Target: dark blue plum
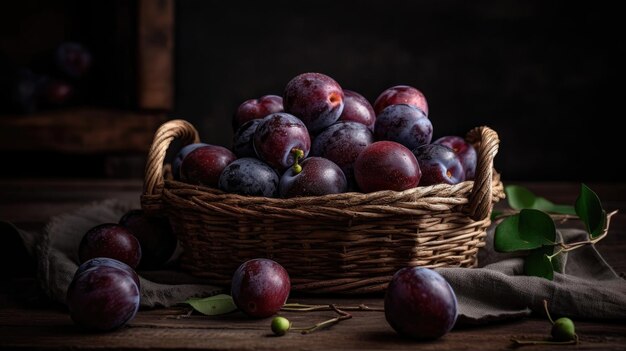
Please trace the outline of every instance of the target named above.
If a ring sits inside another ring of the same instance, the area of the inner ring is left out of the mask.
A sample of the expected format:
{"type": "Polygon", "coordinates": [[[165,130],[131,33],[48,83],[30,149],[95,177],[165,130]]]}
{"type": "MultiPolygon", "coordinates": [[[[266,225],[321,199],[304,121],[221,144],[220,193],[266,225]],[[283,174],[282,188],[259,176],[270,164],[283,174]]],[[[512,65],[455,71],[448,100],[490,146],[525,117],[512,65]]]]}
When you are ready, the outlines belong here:
{"type": "Polygon", "coordinates": [[[354,163],[361,151],[374,142],[373,134],[366,126],[360,123],[348,121],[340,121],[323,130],[314,140],[311,149],[311,155],[326,158],[338,165],[344,173],[348,182],[350,188],[355,188],[356,183],[354,177],[354,163]]]}
{"type": "Polygon", "coordinates": [[[413,151],[422,172],[420,184],[424,186],[438,184],[455,184],[464,181],[465,177],[463,167],[456,153],[451,149],[445,146],[437,144],[431,144],[418,147],[413,151]]]}
{"type": "Polygon", "coordinates": [[[342,170],[334,163],[327,159],[319,157],[309,157],[300,163],[301,170],[298,174],[293,168],[289,168],[282,176],[280,180],[279,191],[280,196],[286,198],[302,196],[319,196],[346,192],[347,188],[347,183],[346,178],[342,170]]]}
{"type": "Polygon", "coordinates": [[[431,121],[426,116],[423,111],[416,107],[405,104],[400,104],[396,105],[391,105],[385,108],[377,117],[374,135],[377,140],[385,140],[398,142],[411,150],[422,145],[429,144],[432,138],[433,128],[431,121]]]}
{"type": "Polygon", "coordinates": [[[202,143],[196,143],[190,144],[185,146],[178,152],[173,161],[172,166],[172,172],[175,179],[180,180],[181,177],[180,172],[180,168],[185,157],[190,153],[196,149],[203,146],[207,146],[210,144],[202,143]]]}
{"type": "Polygon", "coordinates": [[[242,195],[270,197],[277,197],[278,193],[279,177],[277,173],[267,164],[257,159],[251,158],[241,158],[231,163],[225,168],[220,176],[218,184],[221,190],[230,193],[234,193],[242,195]]]}
{"type": "Polygon", "coordinates": [[[72,319],[76,324],[87,329],[98,331],[108,331],[116,329],[122,326],[132,319],[136,314],[140,304],[140,291],[132,276],[120,269],[106,266],[101,266],[88,269],[75,276],[67,290],[66,302],[72,319]]]}
{"type": "Polygon", "coordinates": [[[119,269],[127,273],[132,277],[134,282],[140,287],[140,281],[138,276],[134,269],[122,262],[111,258],[103,257],[98,257],[86,261],[80,265],[74,276],[75,277],[84,272],[90,269],[103,266],[112,268],[119,269]]]}
{"type": "Polygon", "coordinates": [[[458,136],[445,136],[433,142],[433,144],[438,144],[446,146],[452,149],[457,154],[465,172],[465,180],[470,180],[474,179],[477,161],[477,154],[474,147],[464,139],[458,136]]]}
{"type": "Polygon", "coordinates": [[[253,143],[255,151],[259,158],[277,170],[281,172],[295,163],[295,156],[293,150],[296,149],[303,151],[305,157],[309,154],[311,143],[310,137],[306,126],[299,118],[287,113],[276,113],[265,117],[257,127],[253,137],[253,143]]]}
{"type": "Polygon", "coordinates": [[[395,273],[387,288],[384,303],[385,317],[390,326],[400,334],[404,336],[421,340],[430,340],[439,338],[451,330],[457,319],[457,301],[455,293],[446,280],[438,273],[431,269],[416,267],[408,267],[401,269],[395,273]]]}
{"type": "Polygon", "coordinates": [[[326,75],[318,73],[303,73],[293,78],[287,85],[284,92],[283,99],[285,111],[296,116],[301,119],[312,134],[315,134],[334,123],[339,119],[344,107],[344,94],[342,89],[338,83],[330,77],[326,75]]]}
{"type": "Polygon", "coordinates": [[[238,158],[251,157],[257,157],[253,144],[253,137],[256,130],[258,126],[261,122],[261,119],[253,119],[242,124],[237,130],[234,135],[233,140],[233,145],[232,149],[235,154],[238,158]]]}

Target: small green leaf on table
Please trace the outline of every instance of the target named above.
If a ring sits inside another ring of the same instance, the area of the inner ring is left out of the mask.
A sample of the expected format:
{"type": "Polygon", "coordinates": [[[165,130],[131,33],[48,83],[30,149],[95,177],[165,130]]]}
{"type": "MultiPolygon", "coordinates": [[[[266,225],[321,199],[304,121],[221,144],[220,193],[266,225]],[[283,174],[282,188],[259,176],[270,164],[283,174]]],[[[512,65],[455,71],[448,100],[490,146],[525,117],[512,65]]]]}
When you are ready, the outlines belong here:
{"type": "Polygon", "coordinates": [[[231,296],[224,294],[217,295],[205,298],[191,298],[184,302],[189,304],[197,311],[203,314],[211,316],[212,315],[219,315],[229,313],[238,310],[231,296]]]}
{"type": "Polygon", "coordinates": [[[518,214],[508,217],[497,226],[495,231],[494,244],[496,251],[501,252],[509,252],[523,250],[535,249],[547,245],[553,245],[556,237],[556,231],[554,223],[549,215],[539,210],[531,209],[523,209],[518,214]]]}
{"type": "Polygon", "coordinates": [[[508,201],[510,207],[517,210],[528,209],[535,209],[553,213],[573,215],[577,214],[573,206],[555,204],[552,202],[542,197],[537,196],[525,187],[514,185],[507,185],[505,189],[508,201]]]}
{"type": "Polygon", "coordinates": [[[603,208],[597,194],[584,184],[582,184],[580,194],[576,201],[575,206],[576,213],[585,224],[585,226],[592,239],[597,237],[603,234],[607,225],[607,213],[603,208]]]}

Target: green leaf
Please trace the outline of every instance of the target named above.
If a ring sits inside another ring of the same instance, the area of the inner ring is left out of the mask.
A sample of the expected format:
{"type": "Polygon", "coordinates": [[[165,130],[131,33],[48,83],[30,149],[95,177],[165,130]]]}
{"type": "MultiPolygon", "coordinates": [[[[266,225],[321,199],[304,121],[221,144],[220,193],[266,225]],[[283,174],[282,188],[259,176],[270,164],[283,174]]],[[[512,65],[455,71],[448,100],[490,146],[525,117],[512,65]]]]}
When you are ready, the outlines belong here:
{"type": "Polygon", "coordinates": [[[575,204],[576,213],[585,224],[586,229],[592,238],[596,238],[602,234],[606,228],[607,224],[607,213],[603,208],[597,194],[584,184],[582,184],[580,193],[575,204]]]}
{"type": "Polygon", "coordinates": [[[544,248],[540,248],[532,251],[529,255],[525,257],[524,262],[524,273],[529,276],[533,276],[542,277],[549,280],[553,280],[554,272],[554,268],[550,256],[546,254],[544,248]]]}
{"type": "Polygon", "coordinates": [[[514,209],[520,210],[526,208],[532,208],[536,200],[536,196],[531,192],[527,189],[523,187],[515,185],[509,185],[505,187],[505,191],[508,201],[510,207],[514,209]]]}
{"type": "Polygon", "coordinates": [[[238,310],[231,296],[224,294],[217,295],[205,298],[191,298],[184,302],[189,304],[197,311],[203,314],[208,315],[217,315],[229,313],[238,310]]]}
{"type": "Polygon", "coordinates": [[[522,209],[520,213],[507,218],[496,227],[494,239],[494,248],[499,252],[508,252],[522,250],[526,250],[538,248],[544,245],[553,245],[556,237],[556,231],[554,223],[549,215],[541,211],[533,209],[522,209]]]}
{"type": "Polygon", "coordinates": [[[553,213],[568,214],[572,215],[576,214],[573,206],[562,205],[556,204],[542,197],[539,197],[526,188],[515,185],[507,185],[505,189],[508,201],[510,207],[517,210],[526,209],[535,209],[553,213]]]}

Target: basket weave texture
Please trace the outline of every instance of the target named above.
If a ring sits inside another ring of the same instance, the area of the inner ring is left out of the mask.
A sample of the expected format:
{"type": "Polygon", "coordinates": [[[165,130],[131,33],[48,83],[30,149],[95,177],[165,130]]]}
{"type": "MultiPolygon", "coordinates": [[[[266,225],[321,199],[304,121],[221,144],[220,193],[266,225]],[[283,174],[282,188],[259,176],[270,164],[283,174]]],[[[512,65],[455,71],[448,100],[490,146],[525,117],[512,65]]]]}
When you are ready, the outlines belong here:
{"type": "Polygon", "coordinates": [[[355,294],[381,292],[396,271],[404,266],[441,267],[472,267],[477,264],[476,253],[483,246],[493,204],[504,197],[503,187],[498,173],[493,170],[493,161],[498,149],[499,141],[497,133],[487,127],[476,127],[468,133],[467,140],[476,147],[478,158],[475,180],[452,185],[419,186],[405,191],[382,191],[371,193],[350,193],[283,199],[244,196],[226,193],[219,190],[172,180],[164,161],[167,150],[174,139],[180,139],[184,145],[200,141],[197,130],[185,120],[172,120],[162,125],[156,133],[149,153],[141,205],[149,213],[168,216],[184,250],[180,262],[181,267],[195,276],[206,278],[209,283],[228,286],[233,273],[240,264],[252,258],[267,257],[279,262],[289,272],[294,292],[355,294]]]}

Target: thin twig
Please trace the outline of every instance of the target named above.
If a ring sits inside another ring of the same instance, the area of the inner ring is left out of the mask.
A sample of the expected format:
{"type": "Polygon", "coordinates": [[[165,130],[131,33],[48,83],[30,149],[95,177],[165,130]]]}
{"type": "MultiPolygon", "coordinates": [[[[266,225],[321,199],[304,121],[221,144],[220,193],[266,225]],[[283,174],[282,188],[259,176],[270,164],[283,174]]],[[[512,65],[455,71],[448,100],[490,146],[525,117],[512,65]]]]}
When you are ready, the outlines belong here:
{"type": "Polygon", "coordinates": [[[177,319],[177,320],[185,318],[190,318],[193,312],[193,309],[189,309],[187,313],[174,315],[168,315],[162,318],[163,319],[177,319]]]}
{"type": "Polygon", "coordinates": [[[552,325],[554,325],[554,323],[553,319],[552,319],[548,309],[548,302],[545,298],[543,301],[544,309],[549,320],[552,325]]]}
{"type": "MultiPolygon", "coordinates": [[[[566,222],[567,220],[578,219],[579,217],[575,215],[565,214],[552,213],[548,212],[548,214],[553,220],[558,221],[562,223],[566,222]]],[[[503,210],[500,214],[494,217],[494,221],[515,215],[519,214],[521,212],[517,210],[503,210]]]]}
{"type": "Polygon", "coordinates": [[[598,242],[604,238],[608,233],[611,217],[619,211],[615,210],[607,215],[607,220],[605,228],[603,229],[603,233],[599,236],[593,239],[568,244],[562,243],[557,243],[562,249],[558,253],[564,252],[568,252],[581,247],[585,245],[594,244],[598,242]]]}
{"type": "Polygon", "coordinates": [[[511,341],[520,346],[531,345],[571,345],[578,344],[578,338],[576,337],[575,339],[567,341],[560,341],[538,340],[525,340],[511,339],[511,341]]]}
{"type": "MultiPolygon", "coordinates": [[[[289,303],[284,305],[281,309],[281,311],[303,312],[322,311],[329,311],[334,310],[328,305],[309,305],[297,303],[289,303]]],[[[370,307],[364,304],[361,304],[356,306],[336,306],[340,309],[346,311],[365,311],[380,312],[384,312],[384,308],[374,307],[370,307]]]]}
{"type": "Polygon", "coordinates": [[[313,326],[309,328],[291,328],[291,330],[301,330],[301,334],[308,334],[313,332],[317,330],[340,322],[340,321],[352,318],[352,315],[338,308],[333,304],[329,304],[329,308],[339,314],[339,316],[322,322],[318,323],[313,326]]]}

